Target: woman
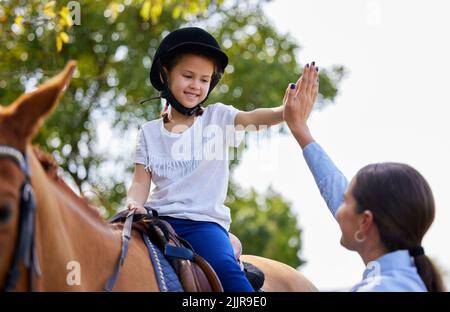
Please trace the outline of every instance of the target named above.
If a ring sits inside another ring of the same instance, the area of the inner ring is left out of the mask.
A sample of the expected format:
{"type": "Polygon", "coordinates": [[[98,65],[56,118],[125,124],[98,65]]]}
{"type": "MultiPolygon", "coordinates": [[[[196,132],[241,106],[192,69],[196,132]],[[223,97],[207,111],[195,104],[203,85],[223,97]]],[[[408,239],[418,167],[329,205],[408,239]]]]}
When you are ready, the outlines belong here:
{"type": "Polygon", "coordinates": [[[358,252],[367,267],[363,275],[363,280],[352,288],[352,291],[445,291],[441,278],[430,260],[425,254],[421,244],[423,237],[433,221],[435,213],[434,199],[429,185],[419,172],[406,164],[396,163],[386,163],[372,164],[362,168],[349,183],[318,143],[315,142],[307,125],[307,121],[317,96],[318,84],[318,72],[307,65],[302,76],[297,85],[292,85],[286,92],[284,117],[292,133],[303,150],[303,155],[330,210],[338,222],[342,232],[341,244],[348,249],[358,252]]]}

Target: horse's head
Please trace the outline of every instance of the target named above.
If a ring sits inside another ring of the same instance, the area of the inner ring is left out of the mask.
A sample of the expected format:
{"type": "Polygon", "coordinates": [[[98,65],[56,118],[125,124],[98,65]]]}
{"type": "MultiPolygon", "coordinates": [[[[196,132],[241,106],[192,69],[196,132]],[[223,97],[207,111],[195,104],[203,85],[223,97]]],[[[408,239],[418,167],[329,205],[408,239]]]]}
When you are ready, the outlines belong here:
{"type": "MultiPolygon", "coordinates": [[[[69,83],[76,65],[75,61],[70,61],[61,73],[47,81],[34,91],[20,96],[15,102],[6,107],[0,106],[0,289],[5,288],[5,282],[10,279],[7,275],[19,275],[11,270],[15,262],[25,261],[28,253],[31,247],[26,228],[35,220],[27,220],[27,215],[30,210],[28,206],[34,205],[28,197],[32,193],[29,184],[30,169],[27,159],[31,151],[30,147],[31,140],[38,130],[45,118],[56,106],[69,83]],[[19,223],[24,230],[19,234],[19,223]],[[16,252],[22,249],[22,254],[16,252]],[[15,257],[22,258],[16,261],[15,257]]],[[[24,267],[19,267],[22,272],[24,267]]]]}

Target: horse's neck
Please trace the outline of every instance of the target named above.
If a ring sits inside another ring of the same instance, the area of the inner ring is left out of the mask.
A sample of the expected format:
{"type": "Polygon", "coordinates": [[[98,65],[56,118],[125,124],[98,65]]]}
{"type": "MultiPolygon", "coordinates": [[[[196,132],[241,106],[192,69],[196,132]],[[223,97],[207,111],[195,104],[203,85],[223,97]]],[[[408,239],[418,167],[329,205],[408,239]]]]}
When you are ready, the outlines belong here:
{"type": "Polygon", "coordinates": [[[53,180],[47,177],[38,160],[29,152],[30,157],[29,161],[32,169],[32,183],[36,199],[36,244],[42,274],[37,287],[47,290],[79,290],[97,288],[98,285],[91,285],[99,282],[91,278],[99,277],[103,278],[112,271],[120,248],[120,237],[100,216],[93,213],[87,205],[83,205],[81,200],[75,200],[74,195],[67,192],[59,183],[63,182],[53,180]],[[102,267],[95,266],[95,263],[104,263],[102,267]],[[81,284],[77,286],[79,277],[81,284]]]}

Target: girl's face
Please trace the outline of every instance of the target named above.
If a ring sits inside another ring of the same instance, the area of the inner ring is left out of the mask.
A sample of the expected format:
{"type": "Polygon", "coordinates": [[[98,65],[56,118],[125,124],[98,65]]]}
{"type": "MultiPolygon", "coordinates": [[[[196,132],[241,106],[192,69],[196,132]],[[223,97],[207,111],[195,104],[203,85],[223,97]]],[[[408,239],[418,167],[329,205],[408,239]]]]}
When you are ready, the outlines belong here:
{"type": "Polygon", "coordinates": [[[350,250],[357,251],[360,244],[356,242],[355,237],[355,233],[358,229],[362,221],[363,214],[357,213],[357,203],[352,193],[353,188],[355,184],[355,178],[353,178],[348,187],[344,195],[344,201],[338,209],[336,213],[336,219],[339,224],[342,233],[341,240],[341,245],[350,250]]]}
{"type": "Polygon", "coordinates": [[[195,106],[206,98],[209,88],[214,70],[214,62],[206,57],[191,54],[187,54],[182,56],[176,65],[171,70],[168,75],[169,86],[172,93],[179,102],[186,107],[191,108],[195,106]]]}

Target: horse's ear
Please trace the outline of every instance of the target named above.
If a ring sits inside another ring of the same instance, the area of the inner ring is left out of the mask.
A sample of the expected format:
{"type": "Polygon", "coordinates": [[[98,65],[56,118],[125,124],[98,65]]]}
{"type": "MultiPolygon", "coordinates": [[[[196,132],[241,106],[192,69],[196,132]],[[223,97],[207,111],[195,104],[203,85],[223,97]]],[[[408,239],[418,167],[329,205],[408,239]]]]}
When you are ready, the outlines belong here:
{"type": "Polygon", "coordinates": [[[76,67],[76,61],[69,61],[64,70],[57,75],[47,81],[32,92],[21,95],[12,105],[15,124],[16,123],[20,124],[20,128],[24,131],[23,136],[29,139],[32,138],[39,129],[44,119],[57,105],[60,99],[70,82],[73,72],[76,67]]]}

